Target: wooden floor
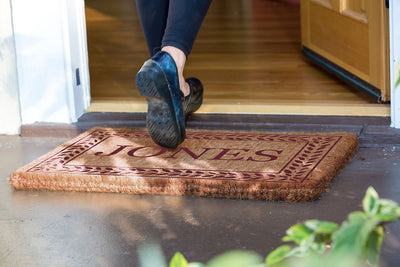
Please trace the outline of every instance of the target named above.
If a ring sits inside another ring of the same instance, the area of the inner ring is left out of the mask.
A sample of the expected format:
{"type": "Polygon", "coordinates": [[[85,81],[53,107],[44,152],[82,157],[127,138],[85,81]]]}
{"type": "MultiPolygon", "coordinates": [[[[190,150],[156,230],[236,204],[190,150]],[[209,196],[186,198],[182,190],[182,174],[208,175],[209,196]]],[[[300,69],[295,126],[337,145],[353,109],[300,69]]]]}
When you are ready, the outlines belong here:
{"type": "MultiPolygon", "coordinates": [[[[377,104],[375,100],[344,84],[313,65],[301,54],[300,37],[300,19],[298,6],[272,0],[255,0],[251,1],[231,0],[214,0],[207,15],[185,69],[185,77],[195,76],[202,80],[205,87],[204,104],[198,112],[209,113],[300,114],[380,116],[390,116],[390,104],[377,104]]],[[[90,69],[92,103],[88,111],[146,112],[146,104],[144,98],[139,95],[134,82],[134,76],[148,56],[147,49],[136,10],[135,0],[86,0],[87,31],[90,69]]]]}

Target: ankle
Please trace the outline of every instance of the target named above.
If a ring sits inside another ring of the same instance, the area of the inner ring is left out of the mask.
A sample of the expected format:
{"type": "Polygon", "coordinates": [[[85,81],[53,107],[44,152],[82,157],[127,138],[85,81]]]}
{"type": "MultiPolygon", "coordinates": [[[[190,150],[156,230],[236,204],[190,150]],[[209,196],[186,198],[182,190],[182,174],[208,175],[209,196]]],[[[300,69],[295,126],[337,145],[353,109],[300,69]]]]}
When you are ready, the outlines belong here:
{"type": "Polygon", "coordinates": [[[180,88],[182,92],[184,95],[184,96],[188,96],[190,93],[190,88],[189,84],[185,81],[183,82],[183,86],[180,87],[182,88],[180,88]]]}
{"type": "Polygon", "coordinates": [[[183,69],[185,65],[186,61],[186,56],[183,51],[175,47],[171,46],[166,46],[161,49],[161,50],[167,52],[173,59],[174,60],[179,72],[179,71],[183,72],[183,69]]]}
{"type": "Polygon", "coordinates": [[[177,67],[179,82],[180,89],[185,96],[189,95],[190,93],[190,88],[188,84],[186,82],[183,75],[183,72],[186,61],[186,56],[183,51],[175,47],[171,46],[166,46],[162,48],[162,51],[164,51],[168,53],[173,59],[177,67]]]}

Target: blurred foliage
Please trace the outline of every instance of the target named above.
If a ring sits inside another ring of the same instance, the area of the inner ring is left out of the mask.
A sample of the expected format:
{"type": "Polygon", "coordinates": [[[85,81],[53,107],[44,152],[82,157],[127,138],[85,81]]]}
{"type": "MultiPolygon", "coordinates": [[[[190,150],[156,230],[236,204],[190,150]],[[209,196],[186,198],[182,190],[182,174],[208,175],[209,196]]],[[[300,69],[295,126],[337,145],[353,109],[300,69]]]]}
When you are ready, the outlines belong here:
{"type": "Polygon", "coordinates": [[[384,238],[384,224],[400,219],[400,208],[396,202],[386,199],[381,199],[373,188],[369,187],[362,202],[363,210],[350,213],[345,221],[340,225],[330,222],[315,220],[308,220],[289,228],[282,240],[294,244],[290,245],[285,244],[275,249],[264,259],[255,252],[242,250],[232,251],[216,256],[207,263],[189,263],[181,253],[177,252],[170,262],[170,267],[300,267],[304,266],[311,267],[349,267],[378,266],[381,246],[384,238]]]}

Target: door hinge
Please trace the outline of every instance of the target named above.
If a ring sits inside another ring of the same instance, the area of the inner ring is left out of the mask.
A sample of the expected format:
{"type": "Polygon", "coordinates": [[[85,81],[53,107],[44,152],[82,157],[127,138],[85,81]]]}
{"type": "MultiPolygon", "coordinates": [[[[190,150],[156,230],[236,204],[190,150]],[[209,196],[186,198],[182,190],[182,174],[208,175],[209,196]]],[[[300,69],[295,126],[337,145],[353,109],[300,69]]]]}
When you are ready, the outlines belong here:
{"type": "Polygon", "coordinates": [[[386,6],[386,8],[389,8],[389,0],[385,0],[386,6]]]}

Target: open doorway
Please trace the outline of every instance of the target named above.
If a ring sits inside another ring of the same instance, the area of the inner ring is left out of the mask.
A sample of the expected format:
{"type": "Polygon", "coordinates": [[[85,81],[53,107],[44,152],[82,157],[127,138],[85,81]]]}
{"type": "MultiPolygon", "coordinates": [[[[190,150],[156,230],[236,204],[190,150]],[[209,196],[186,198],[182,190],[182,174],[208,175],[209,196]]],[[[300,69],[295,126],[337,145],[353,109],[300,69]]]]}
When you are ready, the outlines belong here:
{"type": "MultiPolygon", "coordinates": [[[[246,1],[236,0],[214,0],[202,27],[185,69],[185,77],[195,76],[202,80],[205,87],[204,105],[198,112],[223,113],[301,114],[336,115],[359,115],[390,116],[390,106],[386,104],[376,104],[376,100],[348,86],[310,63],[301,53],[300,10],[295,1],[261,0],[246,1]]],[[[134,82],[135,74],[148,56],[147,49],[141,29],[134,0],[86,0],[86,12],[92,104],[89,111],[107,111],[146,112],[146,104],[144,98],[139,95],[134,82]]]]}

